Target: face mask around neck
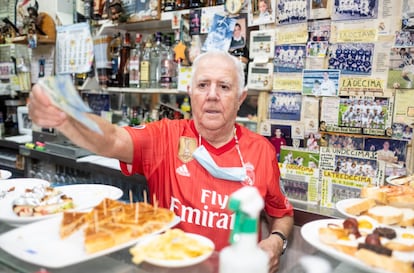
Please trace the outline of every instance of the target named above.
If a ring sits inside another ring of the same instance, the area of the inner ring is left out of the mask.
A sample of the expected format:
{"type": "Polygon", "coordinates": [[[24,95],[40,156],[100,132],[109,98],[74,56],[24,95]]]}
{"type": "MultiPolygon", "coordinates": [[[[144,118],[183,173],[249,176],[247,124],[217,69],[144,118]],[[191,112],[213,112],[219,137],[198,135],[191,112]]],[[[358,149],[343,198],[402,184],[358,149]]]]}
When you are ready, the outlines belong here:
{"type": "Polygon", "coordinates": [[[244,182],[250,178],[247,176],[246,167],[219,167],[209,153],[206,148],[201,144],[193,153],[192,155],[195,160],[214,177],[220,179],[233,181],[240,182],[244,182]]]}

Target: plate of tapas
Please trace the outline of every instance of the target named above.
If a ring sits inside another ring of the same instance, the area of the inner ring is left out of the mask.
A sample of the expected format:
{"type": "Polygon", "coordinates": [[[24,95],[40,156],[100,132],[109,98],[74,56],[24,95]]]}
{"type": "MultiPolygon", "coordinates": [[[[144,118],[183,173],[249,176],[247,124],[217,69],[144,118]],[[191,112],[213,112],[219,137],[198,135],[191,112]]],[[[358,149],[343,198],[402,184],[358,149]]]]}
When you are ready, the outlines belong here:
{"type": "Polygon", "coordinates": [[[176,216],[172,211],[154,206],[144,202],[128,203],[106,198],[90,210],[80,211],[65,211],[58,216],[19,227],[0,235],[0,247],[8,253],[24,261],[48,268],[59,268],[75,264],[108,254],[133,245],[149,236],[163,232],[173,227],[180,222],[180,218],[176,216]]]}
{"type": "Polygon", "coordinates": [[[116,187],[110,185],[96,184],[74,184],[56,187],[51,187],[49,182],[43,180],[27,178],[28,179],[10,179],[5,183],[1,182],[0,190],[7,191],[4,197],[0,201],[0,205],[2,209],[0,212],[0,221],[1,221],[13,226],[18,226],[54,217],[66,210],[82,210],[91,208],[101,202],[104,198],[117,199],[123,196],[123,191],[116,187]]]}
{"type": "Polygon", "coordinates": [[[383,273],[387,272],[404,273],[413,273],[414,269],[413,265],[414,261],[414,231],[396,227],[391,227],[382,225],[368,216],[360,216],[360,217],[341,219],[326,219],[318,220],[306,223],[301,229],[301,235],[310,245],[340,261],[348,263],[368,272],[372,272],[383,273]]]}

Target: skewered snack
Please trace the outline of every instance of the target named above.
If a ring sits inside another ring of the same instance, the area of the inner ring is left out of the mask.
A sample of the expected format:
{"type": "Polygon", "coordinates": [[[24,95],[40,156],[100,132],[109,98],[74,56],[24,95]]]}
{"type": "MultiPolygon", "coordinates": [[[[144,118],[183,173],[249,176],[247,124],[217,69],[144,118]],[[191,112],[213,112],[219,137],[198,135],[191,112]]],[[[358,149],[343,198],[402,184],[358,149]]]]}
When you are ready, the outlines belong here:
{"type": "Polygon", "coordinates": [[[176,217],[172,211],[142,202],[131,203],[129,204],[106,198],[89,212],[73,214],[72,212],[64,212],[60,227],[60,236],[63,239],[83,228],[84,242],[86,253],[94,253],[126,242],[133,239],[162,230],[176,217]]]}

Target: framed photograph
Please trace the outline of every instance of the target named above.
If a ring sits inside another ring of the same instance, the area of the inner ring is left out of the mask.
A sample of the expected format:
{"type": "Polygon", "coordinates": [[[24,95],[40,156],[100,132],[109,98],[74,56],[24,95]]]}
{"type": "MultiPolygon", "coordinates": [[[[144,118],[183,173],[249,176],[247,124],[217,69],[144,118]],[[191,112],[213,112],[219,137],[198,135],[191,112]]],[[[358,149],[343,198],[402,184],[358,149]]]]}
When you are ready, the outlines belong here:
{"type": "Polygon", "coordinates": [[[250,0],[248,4],[248,25],[251,26],[267,24],[276,22],[275,21],[275,14],[276,0],[250,0]]]}
{"type": "Polygon", "coordinates": [[[275,45],[274,68],[274,72],[297,72],[295,73],[301,72],[305,68],[306,46],[304,45],[275,45]]]}
{"type": "Polygon", "coordinates": [[[353,127],[373,129],[385,129],[390,126],[389,115],[389,110],[390,98],[386,97],[358,97],[344,96],[340,98],[338,122],[339,126],[348,127],[353,127]]]}
{"type": "Polygon", "coordinates": [[[385,139],[379,138],[380,139],[374,138],[369,138],[365,140],[365,145],[364,150],[369,151],[376,151],[378,160],[386,162],[388,166],[389,165],[399,167],[404,167],[406,159],[407,153],[407,149],[408,141],[404,140],[385,139]]]}
{"type": "Polygon", "coordinates": [[[378,4],[379,0],[351,0],[349,1],[334,1],[333,10],[331,16],[332,20],[348,20],[369,19],[374,19],[378,17],[378,4]]]}
{"type": "Polygon", "coordinates": [[[387,86],[388,88],[403,89],[411,89],[413,86],[412,82],[414,79],[414,64],[413,59],[414,51],[414,47],[392,47],[390,53],[390,59],[388,73],[387,86]]]}
{"type": "Polygon", "coordinates": [[[309,70],[305,69],[303,72],[303,84],[302,95],[329,96],[338,96],[338,89],[340,74],[340,70],[333,70],[329,69],[325,70],[309,70]]]}
{"type": "Polygon", "coordinates": [[[123,10],[127,13],[128,17],[128,22],[136,22],[152,20],[159,20],[161,13],[161,0],[141,0],[139,1],[123,1],[123,10]]]}
{"type": "Polygon", "coordinates": [[[237,18],[237,23],[236,21],[235,25],[229,51],[231,52],[237,49],[243,48],[245,47],[248,40],[247,39],[247,19],[245,16],[241,16],[237,18]]]}
{"type": "Polygon", "coordinates": [[[306,0],[289,1],[283,0],[278,0],[277,9],[277,23],[280,24],[292,24],[306,22],[308,17],[307,4],[308,1],[306,0]]]}
{"type": "Polygon", "coordinates": [[[283,92],[277,91],[279,92],[271,92],[269,95],[269,111],[270,119],[285,120],[299,121],[301,116],[302,101],[302,97],[300,92],[283,92]]]}
{"type": "Polygon", "coordinates": [[[330,46],[330,52],[328,63],[328,69],[340,69],[342,74],[367,75],[371,74],[372,70],[374,51],[374,43],[341,43],[330,46]]]}
{"type": "Polygon", "coordinates": [[[362,136],[354,135],[345,135],[331,134],[325,133],[323,137],[327,147],[339,149],[354,150],[363,150],[364,148],[364,139],[362,136]]]}
{"type": "Polygon", "coordinates": [[[32,122],[28,113],[28,109],[27,106],[21,106],[17,108],[17,112],[18,128],[19,134],[27,135],[31,135],[32,133],[32,122]]]}

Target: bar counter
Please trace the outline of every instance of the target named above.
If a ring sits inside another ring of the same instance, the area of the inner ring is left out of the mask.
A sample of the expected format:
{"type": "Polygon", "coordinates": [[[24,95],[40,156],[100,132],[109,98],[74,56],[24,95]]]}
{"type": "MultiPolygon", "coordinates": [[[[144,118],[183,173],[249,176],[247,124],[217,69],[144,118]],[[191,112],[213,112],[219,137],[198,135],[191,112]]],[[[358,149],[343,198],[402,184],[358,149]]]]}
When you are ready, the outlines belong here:
{"type": "MultiPolygon", "coordinates": [[[[119,273],[218,273],[218,268],[219,252],[214,252],[210,258],[199,264],[192,266],[180,268],[164,268],[145,263],[138,265],[132,263],[132,257],[128,247],[110,254],[77,264],[61,268],[42,268],[42,266],[32,264],[22,261],[0,249],[0,272],[11,273],[34,273],[44,269],[51,273],[75,273],[82,272],[119,273]]],[[[320,208],[319,206],[293,202],[295,207],[295,224],[292,236],[290,236],[288,250],[282,257],[279,273],[292,272],[305,272],[302,267],[298,266],[298,260],[302,257],[310,255],[321,258],[328,263],[334,273],[351,272],[364,272],[350,265],[342,263],[322,253],[304,241],[300,234],[301,225],[309,221],[325,218],[337,218],[342,216],[336,210],[332,209],[320,208]]],[[[4,223],[0,223],[0,234],[15,228],[4,223]]]]}
{"type": "MultiPolygon", "coordinates": [[[[17,144],[11,148],[25,158],[25,177],[29,177],[28,172],[34,164],[45,163],[61,166],[65,166],[92,173],[82,181],[76,183],[97,183],[110,184],[120,187],[124,190],[123,200],[128,201],[128,191],[131,190],[135,193],[142,192],[146,185],[145,180],[141,177],[124,177],[117,169],[97,165],[93,162],[83,162],[47,151],[39,151],[28,149],[24,146],[17,144]]],[[[306,272],[298,266],[298,261],[301,257],[309,255],[319,257],[328,262],[334,273],[347,272],[359,272],[359,270],[347,264],[341,263],[323,254],[304,241],[300,234],[300,227],[310,221],[328,218],[340,218],[344,217],[335,209],[324,208],[314,204],[292,201],[295,211],[295,224],[293,232],[289,239],[288,249],[282,257],[279,272],[306,272]]],[[[207,260],[197,265],[181,268],[164,268],[151,265],[145,262],[139,265],[132,264],[129,247],[113,253],[77,264],[61,268],[44,268],[51,273],[76,273],[81,272],[120,273],[150,273],[154,272],[161,273],[218,273],[218,255],[217,251],[207,260]]],[[[36,273],[43,267],[22,261],[0,249],[0,272],[13,273],[36,273]]],[[[14,228],[0,221],[0,235],[14,228]]],[[[10,147],[8,141],[0,140],[0,147],[10,147]]],[[[133,199],[140,200],[140,194],[133,199]]],[[[263,228],[264,237],[267,231],[263,228]]]]}

